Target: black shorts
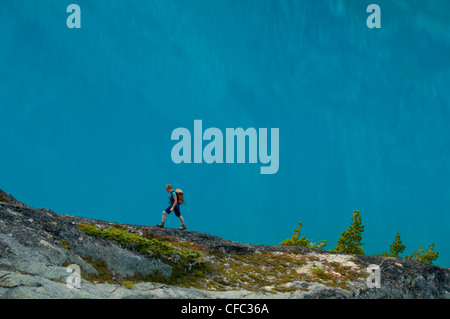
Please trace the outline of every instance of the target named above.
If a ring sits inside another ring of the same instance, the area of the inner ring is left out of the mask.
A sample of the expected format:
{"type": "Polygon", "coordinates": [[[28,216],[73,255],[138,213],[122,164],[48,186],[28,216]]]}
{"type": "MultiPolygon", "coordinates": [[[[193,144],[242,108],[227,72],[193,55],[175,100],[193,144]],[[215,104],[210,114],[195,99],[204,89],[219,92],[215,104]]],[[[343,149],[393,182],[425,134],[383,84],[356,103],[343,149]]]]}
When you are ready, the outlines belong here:
{"type": "MultiPolygon", "coordinates": [[[[173,210],[174,211],[176,216],[179,217],[181,216],[180,209],[179,205],[178,204],[176,205],[175,206],[173,210]]],[[[172,208],[172,205],[171,205],[169,206],[165,209],[165,211],[168,215],[169,214],[171,213],[170,209],[172,208]]]]}

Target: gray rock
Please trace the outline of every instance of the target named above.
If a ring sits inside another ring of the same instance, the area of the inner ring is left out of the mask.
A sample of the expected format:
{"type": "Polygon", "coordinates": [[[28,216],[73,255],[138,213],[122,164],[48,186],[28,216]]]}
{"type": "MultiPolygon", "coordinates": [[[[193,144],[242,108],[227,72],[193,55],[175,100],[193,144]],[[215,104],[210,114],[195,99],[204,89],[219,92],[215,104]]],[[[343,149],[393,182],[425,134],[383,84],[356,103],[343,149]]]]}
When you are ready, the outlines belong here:
{"type": "MultiPolygon", "coordinates": [[[[357,261],[360,270],[372,264],[381,265],[381,288],[368,288],[364,279],[356,279],[347,283],[348,289],[327,285],[319,282],[300,279],[286,284],[287,292],[279,292],[235,290],[219,291],[172,286],[154,282],[136,282],[128,287],[118,282],[134,275],[150,275],[156,272],[164,276],[171,276],[172,268],[158,259],[122,247],[105,239],[87,235],[77,227],[77,223],[93,224],[105,226],[121,226],[138,233],[150,230],[156,235],[171,236],[195,244],[200,244],[205,248],[225,254],[229,253],[250,254],[260,251],[283,253],[294,251],[302,255],[339,257],[341,254],[301,247],[291,247],[256,245],[246,245],[230,241],[208,234],[190,231],[183,231],[136,225],[126,225],[91,219],[57,214],[47,209],[35,209],[21,203],[8,194],[0,191],[0,195],[6,200],[0,203],[0,298],[36,299],[41,298],[99,298],[103,299],[150,298],[193,299],[197,298],[232,299],[300,298],[307,299],[353,298],[364,299],[393,298],[443,298],[448,299],[450,288],[450,269],[402,259],[370,256],[347,256],[357,261]],[[110,283],[100,283],[83,279],[90,275],[101,275],[91,261],[102,261],[114,276],[110,283]],[[79,288],[72,288],[67,284],[69,276],[73,273],[66,270],[69,264],[75,264],[81,267],[83,275],[79,288]]],[[[320,266],[322,262],[317,259],[312,263],[314,267],[320,266]]]]}

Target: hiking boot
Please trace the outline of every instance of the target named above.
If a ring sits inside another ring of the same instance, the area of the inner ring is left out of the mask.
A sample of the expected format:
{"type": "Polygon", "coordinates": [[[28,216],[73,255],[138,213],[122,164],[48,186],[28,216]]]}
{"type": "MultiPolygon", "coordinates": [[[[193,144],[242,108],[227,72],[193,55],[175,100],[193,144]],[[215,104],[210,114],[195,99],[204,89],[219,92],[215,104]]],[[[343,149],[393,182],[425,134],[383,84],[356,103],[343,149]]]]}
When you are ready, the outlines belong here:
{"type": "Polygon", "coordinates": [[[159,223],[161,224],[156,225],[157,227],[164,228],[164,223],[159,223]]]}
{"type": "Polygon", "coordinates": [[[180,228],[178,229],[181,230],[185,230],[186,228],[185,224],[182,224],[180,228]]]}

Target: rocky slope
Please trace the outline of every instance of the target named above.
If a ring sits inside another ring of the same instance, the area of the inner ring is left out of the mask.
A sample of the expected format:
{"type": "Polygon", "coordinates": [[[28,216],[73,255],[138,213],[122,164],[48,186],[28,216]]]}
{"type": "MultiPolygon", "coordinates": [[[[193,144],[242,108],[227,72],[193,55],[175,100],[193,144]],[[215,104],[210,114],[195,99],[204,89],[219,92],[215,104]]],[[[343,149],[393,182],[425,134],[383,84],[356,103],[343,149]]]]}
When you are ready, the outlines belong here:
{"type": "Polygon", "coordinates": [[[450,298],[450,269],[407,260],[382,257],[347,255],[309,248],[254,245],[245,245],[200,232],[161,229],[149,226],[128,225],[58,214],[48,209],[35,209],[21,203],[5,192],[0,191],[0,298],[251,298],[255,299],[276,298],[450,298]],[[369,264],[380,266],[381,288],[368,288],[367,281],[369,264]],[[67,268],[70,264],[79,266],[81,275],[79,285],[72,270],[67,268]]]}

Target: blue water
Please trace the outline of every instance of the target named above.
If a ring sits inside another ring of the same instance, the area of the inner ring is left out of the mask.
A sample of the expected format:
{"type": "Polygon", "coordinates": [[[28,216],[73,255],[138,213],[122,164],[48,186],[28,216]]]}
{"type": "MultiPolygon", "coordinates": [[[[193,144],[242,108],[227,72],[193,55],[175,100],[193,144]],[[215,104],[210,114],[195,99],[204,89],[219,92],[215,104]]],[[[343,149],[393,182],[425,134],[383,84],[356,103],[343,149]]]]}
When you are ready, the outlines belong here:
{"type": "MultiPolygon", "coordinates": [[[[300,220],[303,224],[302,234],[313,241],[328,240],[328,248],[334,247],[341,232],[350,225],[353,210],[360,210],[365,230],[363,237],[366,254],[385,252],[399,231],[408,254],[420,246],[425,248],[433,242],[440,255],[435,264],[450,267],[449,215],[450,199],[450,38],[449,1],[257,0],[72,0],[0,0],[0,188],[32,206],[48,208],[60,213],[134,224],[154,225],[160,222],[163,209],[167,207],[167,194],[164,187],[168,182],[184,190],[187,204],[181,208],[188,229],[210,233],[233,241],[256,244],[277,244],[290,236],[300,220]],[[174,164],[171,159],[171,132],[179,126],[193,130],[194,119],[202,119],[204,128],[280,128],[279,172],[272,175],[260,175],[260,164],[174,164]],[[366,27],[367,5],[374,2],[381,7],[381,30],[366,27]],[[68,29],[66,8],[72,2],[81,7],[81,29],[68,29]]],[[[174,216],[168,216],[167,227],[179,227],[179,220],[174,216]]]]}

